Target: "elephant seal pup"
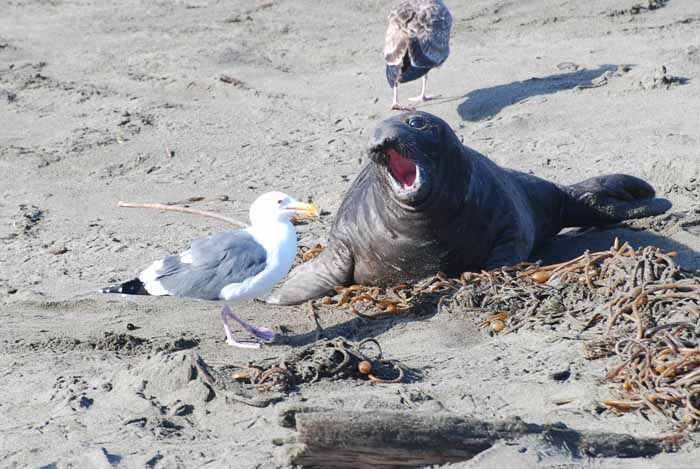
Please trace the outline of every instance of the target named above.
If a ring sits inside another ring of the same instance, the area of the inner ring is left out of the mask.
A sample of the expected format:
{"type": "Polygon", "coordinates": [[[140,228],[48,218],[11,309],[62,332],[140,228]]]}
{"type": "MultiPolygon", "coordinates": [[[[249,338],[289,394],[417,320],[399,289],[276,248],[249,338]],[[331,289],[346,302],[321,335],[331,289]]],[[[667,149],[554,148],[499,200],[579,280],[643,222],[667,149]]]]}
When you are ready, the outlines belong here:
{"type": "Polygon", "coordinates": [[[633,176],[618,174],[595,177],[571,186],[561,186],[530,175],[500,167],[481,154],[463,145],[448,125],[439,118],[425,112],[408,112],[385,120],[376,127],[369,148],[370,161],[361,171],[342,201],[331,231],[327,248],[314,260],[298,266],[283,285],[268,301],[277,304],[295,304],[324,295],[335,287],[354,283],[385,286],[422,279],[440,271],[450,275],[511,265],[527,260],[534,249],[566,227],[605,225],[627,219],[659,214],[671,207],[668,201],[654,198],[654,189],[647,183],[633,176]]]}

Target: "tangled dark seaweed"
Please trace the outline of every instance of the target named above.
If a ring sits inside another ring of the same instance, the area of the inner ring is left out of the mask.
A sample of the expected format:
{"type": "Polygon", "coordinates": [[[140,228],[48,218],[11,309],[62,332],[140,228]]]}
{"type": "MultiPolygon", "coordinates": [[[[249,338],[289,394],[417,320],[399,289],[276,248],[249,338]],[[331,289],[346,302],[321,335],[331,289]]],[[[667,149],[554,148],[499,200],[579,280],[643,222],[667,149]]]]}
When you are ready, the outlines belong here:
{"type": "Polygon", "coordinates": [[[452,311],[487,314],[481,327],[489,327],[493,333],[512,333],[522,329],[567,327],[577,333],[602,329],[608,336],[601,341],[599,334],[584,341],[584,357],[592,359],[614,355],[622,361],[606,377],[608,381],[620,384],[620,400],[603,400],[602,405],[616,412],[638,411],[655,414],[687,430],[700,430],[700,277],[678,267],[674,262],[675,252],[666,253],[655,247],[647,247],[636,250],[626,243],[620,246],[617,240],[609,251],[584,254],[568,262],[546,266],[535,263],[526,263],[494,271],[462,274],[457,280],[440,274],[414,285],[405,284],[389,288],[368,287],[357,285],[336,288],[336,295],[317,301],[318,306],[345,307],[355,315],[367,319],[410,313],[422,304],[437,300],[438,308],[446,307],[452,311]]]}
{"type": "Polygon", "coordinates": [[[405,373],[403,366],[397,362],[383,358],[380,343],[374,339],[366,339],[357,343],[352,342],[342,337],[320,340],[291,352],[282,358],[274,358],[244,365],[235,365],[236,371],[231,375],[235,381],[253,384],[258,392],[278,391],[276,392],[287,392],[292,388],[303,383],[313,383],[323,378],[330,379],[343,379],[347,378],[366,379],[381,384],[398,383],[403,381],[405,373]]]}

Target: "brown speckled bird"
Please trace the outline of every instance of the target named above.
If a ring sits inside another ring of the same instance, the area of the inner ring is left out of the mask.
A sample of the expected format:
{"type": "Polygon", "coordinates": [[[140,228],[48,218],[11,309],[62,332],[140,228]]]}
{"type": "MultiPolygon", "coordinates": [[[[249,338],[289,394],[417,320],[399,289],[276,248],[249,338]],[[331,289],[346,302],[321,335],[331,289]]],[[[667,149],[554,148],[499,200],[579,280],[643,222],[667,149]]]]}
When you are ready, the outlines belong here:
{"type": "Polygon", "coordinates": [[[409,100],[421,102],[431,99],[426,93],[427,73],[433,68],[441,65],[449,55],[449,42],[452,18],[447,6],[440,0],[403,0],[398,3],[389,15],[389,23],[385,39],[384,53],[386,64],[386,76],[389,84],[394,90],[392,109],[398,110],[402,109],[398,101],[398,84],[423,78],[421,95],[409,100]]]}

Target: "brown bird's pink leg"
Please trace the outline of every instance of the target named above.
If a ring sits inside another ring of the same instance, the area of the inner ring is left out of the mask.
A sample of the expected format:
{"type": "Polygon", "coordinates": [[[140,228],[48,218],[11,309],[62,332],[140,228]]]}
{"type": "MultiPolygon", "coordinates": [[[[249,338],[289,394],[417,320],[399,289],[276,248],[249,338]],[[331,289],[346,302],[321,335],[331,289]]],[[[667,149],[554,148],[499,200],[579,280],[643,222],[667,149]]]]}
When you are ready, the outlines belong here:
{"type": "Polygon", "coordinates": [[[394,93],[393,98],[393,102],[391,108],[393,110],[401,110],[401,107],[398,102],[398,84],[395,84],[393,90],[394,93]]]}
{"type": "Polygon", "coordinates": [[[394,93],[393,102],[391,108],[392,110],[405,111],[411,111],[415,108],[400,105],[398,101],[398,84],[399,83],[395,84],[393,89],[394,93]]]}
{"type": "Polygon", "coordinates": [[[409,98],[409,101],[418,102],[423,102],[435,99],[435,96],[430,96],[426,95],[427,81],[427,74],[423,76],[422,81],[422,88],[421,95],[417,97],[409,98]]]}

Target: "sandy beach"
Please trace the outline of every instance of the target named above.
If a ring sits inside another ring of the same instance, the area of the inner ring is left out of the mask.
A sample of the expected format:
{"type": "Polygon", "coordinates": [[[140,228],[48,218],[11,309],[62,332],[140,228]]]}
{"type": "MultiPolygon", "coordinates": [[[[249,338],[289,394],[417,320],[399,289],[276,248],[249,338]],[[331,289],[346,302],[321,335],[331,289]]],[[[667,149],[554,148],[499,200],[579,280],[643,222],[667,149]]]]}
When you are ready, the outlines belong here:
{"type": "MultiPolygon", "coordinates": [[[[320,220],[298,226],[300,246],[324,244],[344,192],[367,159],[367,142],[376,123],[393,114],[382,51],[390,2],[370,0],[316,2],[311,0],[184,0],[174,1],[0,0],[0,8],[0,410],[0,468],[205,467],[269,468],[289,466],[285,443],[294,432],[280,424],[280,413],[294,405],[346,411],[390,410],[470,416],[493,422],[516,417],[533,424],[561,423],[580,432],[625,434],[640,439],[669,434],[674,426],[655,419],[599,411],[598,402],[615,395],[615,386],[602,380],[614,359],[586,360],[578,336],[557,327],[503,335],[487,334],[473,315],[453,311],[362,322],[341,308],[325,309],[319,319],[324,337],[375,338],[390,357],[421,373],[405,384],[381,385],[354,379],[309,383],[262,408],[225,398],[191,373],[193,352],[209,363],[242,363],[281,356],[320,337],[306,305],[283,307],[256,302],[235,307],[242,317],[271,328],[289,339],[257,351],[227,347],[219,319],[220,303],[183,299],[96,294],[97,289],[132,277],[155,259],[184,250],[192,239],[232,228],[223,222],[188,215],[117,207],[117,201],[174,203],[246,220],[249,205],[260,193],[278,189],[324,209],[320,220]],[[563,369],[571,372],[565,380],[551,378],[563,369]]],[[[566,261],[586,251],[608,250],[616,237],[635,246],[651,245],[678,253],[677,262],[689,270],[700,270],[700,2],[621,0],[481,0],[452,2],[451,54],[443,66],[430,73],[429,90],[440,98],[417,106],[446,120],[465,143],[502,165],[565,184],[608,173],[628,173],[649,181],[673,206],[666,215],[561,235],[532,256],[547,263],[566,261]]],[[[676,452],[634,457],[590,457],[532,436],[500,441],[470,460],[439,467],[608,468],[693,468],[700,459],[700,439],[691,433],[676,452]]],[[[419,94],[419,80],[400,87],[403,98],[419,94]]]]}

